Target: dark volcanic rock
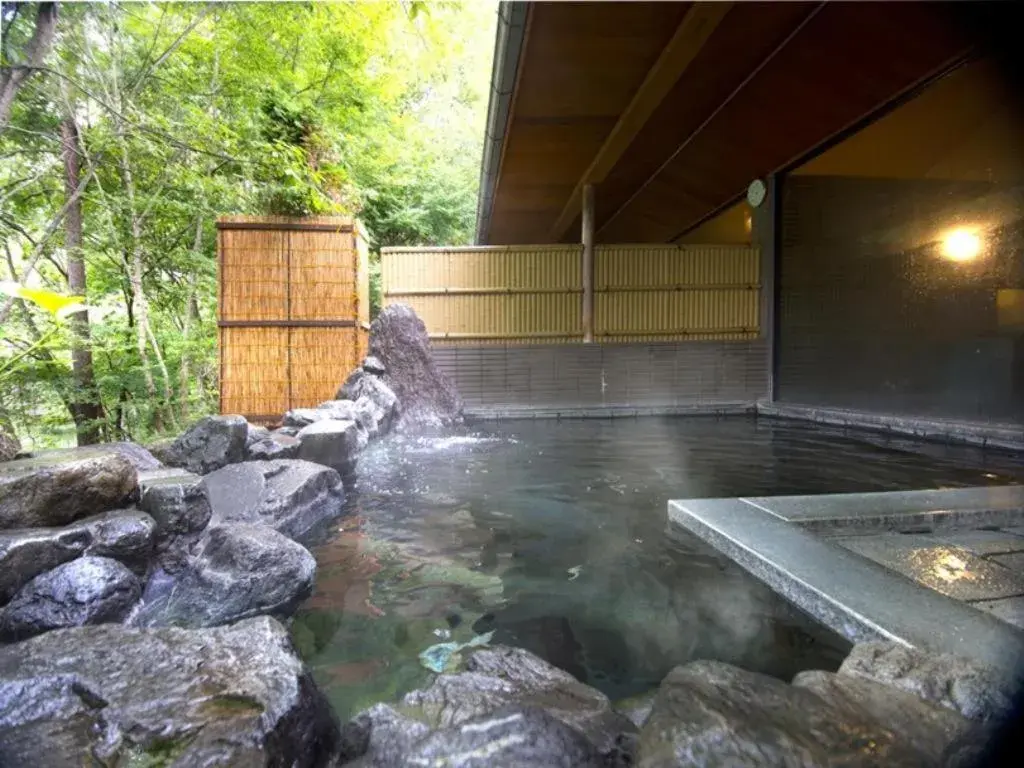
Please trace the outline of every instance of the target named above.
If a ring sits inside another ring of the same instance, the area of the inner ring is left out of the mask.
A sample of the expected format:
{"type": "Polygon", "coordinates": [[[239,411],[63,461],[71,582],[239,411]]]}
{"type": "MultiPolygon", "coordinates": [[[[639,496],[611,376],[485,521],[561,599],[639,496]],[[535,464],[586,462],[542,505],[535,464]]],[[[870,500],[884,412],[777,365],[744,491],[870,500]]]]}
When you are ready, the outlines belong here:
{"type": "Polygon", "coordinates": [[[875,720],[883,727],[896,733],[900,740],[926,757],[928,765],[940,763],[946,750],[956,741],[986,729],[954,712],[924,701],[916,696],[870,680],[820,671],[801,672],[794,678],[793,685],[812,691],[849,718],[860,721],[875,720]]]}
{"type": "Polygon", "coordinates": [[[367,434],[355,421],[328,419],[311,424],[300,431],[297,437],[300,443],[298,454],[299,459],[324,465],[336,469],[343,477],[349,475],[354,471],[360,451],[366,446],[367,434]]]}
{"type": "Polygon", "coordinates": [[[393,304],[384,308],[370,326],[370,356],[375,357],[386,371],[381,378],[396,395],[400,405],[399,428],[412,429],[427,426],[445,426],[462,422],[463,403],[453,384],[437,366],[432,356],[429,338],[425,325],[410,306],[400,304],[393,304]]]}
{"type": "Polygon", "coordinates": [[[344,499],[344,490],[341,478],[335,469],[309,462],[296,460],[254,461],[227,467],[202,478],[212,510],[212,520],[217,523],[236,522],[265,524],[296,540],[300,540],[320,523],[340,516],[344,499]]]}
{"type": "Polygon", "coordinates": [[[300,442],[297,438],[279,432],[275,432],[248,447],[248,460],[261,461],[279,459],[292,459],[298,456],[300,442]]]}
{"type": "Polygon", "coordinates": [[[61,565],[54,569],[38,576],[24,586],[0,613],[0,640],[7,642],[21,640],[55,629],[122,621],[140,597],[141,586],[135,575],[119,562],[108,558],[86,556],[61,565]]]}
{"type": "Polygon", "coordinates": [[[368,433],[385,434],[392,428],[400,408],[397,396],[381,379],[361,369],[356,369],[337,392],[337,397],[355,402],[361,410],[369,411],[376,426],[375,430],[367,427],[368,433]]]}
{"type": "Polygon", "coordinates": [[[811,691],[719,662],[700,661],[673,669],[662,683],[652,711],[640,734],[636,763],[643,768],[664,768],[680,766],[778,766],[921,766],[929,764],[924,756],[874,719],[859,717],[831,705],[811,691]]]}
{"type": "Polygon", "coordinates": [[[140,478],[141,492],[139,506],[153,517],[156,523],[155,548],[163,568],[171,572],[177,572],[184,565],[189,550],[196,542],[210,520],[212,512],[202,480],[199,476],[184,470],[174,470],[169,472],[155,473],[144,473],[140,478]]]}
{"type": "Polygon", "coordinates": [[[340,765],[345,765],[360,758],[358,765],[380,768],[405,765],[405,759],[415,743],[429,734],[430,730],[426,725],[401,714],[386,704],[378,704],[359,714],[341,727],[340,765]]]}
{"type": "Polygon", "coordinates": [[[371,355],[365,358],[361,366],[363,370],[371,374],[379,376],[386,373],[386,369],[383,363],[378,358],[371,355]]]}
{"type": "Polygon", "coordinates": [[[300,601],[311,593],[316,570],[315,559],[305,548],[269,527],[261,525],[230,524],[208,528],[199,544],[197,554],[175,580],[169,591],[151,600],[147,591],[147,601],[131,622],[138,626],[206,627],[216,626],[263,614],[285,617],[292,613],[300,601]]]}
{"type": "Polygon", "coordinates": [[[270,435],[270,430],[265,427],[249,423],[247,424],[246,445],[247,450],[251,445],[264,439],[270,435]]]}
{"type": "Polygon", "coordinates": [[[316,408],[295,408],[285,413],[282,419],[282,424],[287,427],[296,427],[300,429],[314,423],[332,417],[325,411],[319,410],[316,408]]]}
{"type": "Polygon", "coordinates": [[[109,557],[119,560],[141,575],[145,573],[152,549],[155,522],[146,515],[134,510],[117,510],[83,519],[64,527],[23,529],[0,532],[0,605],[6,602],[23,586],[38,575],[85,554],[109,557]]]}
{"type": "Polygon", "coordinates": [[[352,401],[343,399],[326,401],[317,406],[316,410],[326,413],[330,419],[339,420],[347,420],[358,421],[355,405],[352,401]]]}
{"type": "Polygon", "coordinates": [[[249,428],[247,421],[240,415],[209,416],[198,422],[177,438],[167,451],[165,461],[173,466],[181,467],[197,474],[206,474],[228,465],[243,461],[245,457],[249,428]]]}
{"type": "Polygon", "coordinates": [[[429,689],[408,693],[403,700],[403,709],[436,728],[455,725],[469,718],[489,714],[502,705],[536,706],[583,733],[601,751],[612,750],[619,735],[635,733],[637,729],[628,719],[615,712],[604,694],[579,682],[572,676],[522,649],[498,646],[472,652],[463,673],[438,675],[429,689]]]}
{"type": "Polygon", "coordinates": [[[990,668],[977,662],[947,654],[939,654],[885,642],[873,642],[856,645],[840,667],[839,674],[863,678],[886,684],[957,712],[968,718],[982,721],[1001,720],[1011,714],[1015,697],[1022,688],[1019,676],[990,668]]]}
{"type": "Polygon", "coordinates": [[[56,631],[0,650],[0,764],[8,768],[78,768],[83,765],[210,766],[287,766],[297,768],[320,768],[330,764],[337,750],[338,730],[329,706],[294,653],[283,626],[263,616],[224,628],[201,630],[162,629],[145,631],[110,625],[56,631]]]}
{"type": "Polygon", "coordinates": [[[64,525],[78,518],[117,507],[136,489],[137,471],[127,459],[117,453],[107,453],[84,458],[48,457],[21,459],[0,464],[0,529],[64,525]]]}

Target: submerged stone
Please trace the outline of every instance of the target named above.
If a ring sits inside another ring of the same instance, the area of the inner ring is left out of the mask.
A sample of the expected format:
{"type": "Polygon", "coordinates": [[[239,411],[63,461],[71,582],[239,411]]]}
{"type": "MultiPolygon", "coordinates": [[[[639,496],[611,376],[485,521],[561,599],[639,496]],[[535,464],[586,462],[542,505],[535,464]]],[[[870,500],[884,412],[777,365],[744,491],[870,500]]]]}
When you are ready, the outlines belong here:
{"type": "Polygon", "coordinates": [[[60,452],[59,455],[15,460],[0,464],[0,529],[23,528],[64,525],[76,519],[120,506],[136,488],[137,478],[136,469],[129,460],[117,453],[102,453],[83,457],[73,452],[60,452]]]}
{"type": "Polygon", "coordinates": [[[271,461],[252,461],[223,468],[204,477],[203,482],[212,510],[212,521],[216,523],[241,522],[267,525],[292,538],[300,541],[320,524],[341,515],[345,489],[337,470],[315,463],[298,460],[275,460],[271,461]]]}
{"type": "Polygon", "coordinates": [[[338,750],[338,728],[329,706],[294,653],[283,626],[266,616],[222,628],[202,630],[160,629],[146,631],[110,625],[56,631],[0,650],[0,764],[8,768],[74,768],[91,764],[145,766],[287,766],[297,768],[327,768],[338,750]]]}
{"type": "Polygon", "coordinates": [[[0,640],[11,642],[21,640],[55,629],[122,621],[139,599],[141,588],[139,581],[123,564],[109,558],[86,556],[61,565],[35,578],[23,587],[0,613],[0,640]]]}

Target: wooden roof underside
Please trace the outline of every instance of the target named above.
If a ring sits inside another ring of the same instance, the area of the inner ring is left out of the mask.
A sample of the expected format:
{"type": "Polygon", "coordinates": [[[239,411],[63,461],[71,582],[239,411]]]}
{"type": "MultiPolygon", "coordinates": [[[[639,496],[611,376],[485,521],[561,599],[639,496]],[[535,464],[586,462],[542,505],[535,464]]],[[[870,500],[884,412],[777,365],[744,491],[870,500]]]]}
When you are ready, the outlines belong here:
{"type": "Polygon", "coordinates": [[[969,47],[965,35],[934,5],[923,3],[531,3],[493,190],[493,203],[477,238],[484,244],[565,242],[578,239],[580,190],[585,183],[595,184],[597,242],[670,242],[741,197],[750,181],[787,166],[965,57],[969,47]]]}

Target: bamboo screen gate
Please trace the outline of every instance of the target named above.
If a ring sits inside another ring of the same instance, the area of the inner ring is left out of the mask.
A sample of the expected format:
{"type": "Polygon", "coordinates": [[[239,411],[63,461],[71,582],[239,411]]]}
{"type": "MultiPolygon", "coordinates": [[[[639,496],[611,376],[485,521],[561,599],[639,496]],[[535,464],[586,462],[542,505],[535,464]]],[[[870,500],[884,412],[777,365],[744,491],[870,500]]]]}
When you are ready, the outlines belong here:
{"type": "Polygon", "coordinates": [[[245,415],[252,423],[274,423],[290,408],[315,405],[332,398],[338,386],[367,353],[369,313],[368,252],[365,234],[357,220],[346,218],[227,217],[218,220],[218,315],[220,358],[220,411],[245,415]]]}
{"type": "MultiPolygon", "coordinates": [[[[443,344],[578,343],[582,337],[581,304],[581,245],[489,246],[453,248],[386,248],[381,252],[384,304],[402,302],[411,305],[421,316],[434,340],[443,344]]],[[[759,335],[760,255],[755,247],[724,245],[605,245],[596,247],[594,269],[595,341],[631,342],[756,339],[759,335]]]]}

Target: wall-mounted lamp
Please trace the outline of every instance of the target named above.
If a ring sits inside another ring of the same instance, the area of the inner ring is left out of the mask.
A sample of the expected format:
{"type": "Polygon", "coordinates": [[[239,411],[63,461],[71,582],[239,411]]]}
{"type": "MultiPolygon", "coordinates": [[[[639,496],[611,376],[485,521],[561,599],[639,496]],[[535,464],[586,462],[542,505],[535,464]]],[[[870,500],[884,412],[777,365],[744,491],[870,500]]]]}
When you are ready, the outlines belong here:
{"type": "Polygon", "coordinates": [[[982,253],[982,239],[976,232],[963,228],[959,228],[950,231],[944,236],[941,242],[941,252],[944,258],[957,262],[968,262],[974,260],[982,253]]]}

